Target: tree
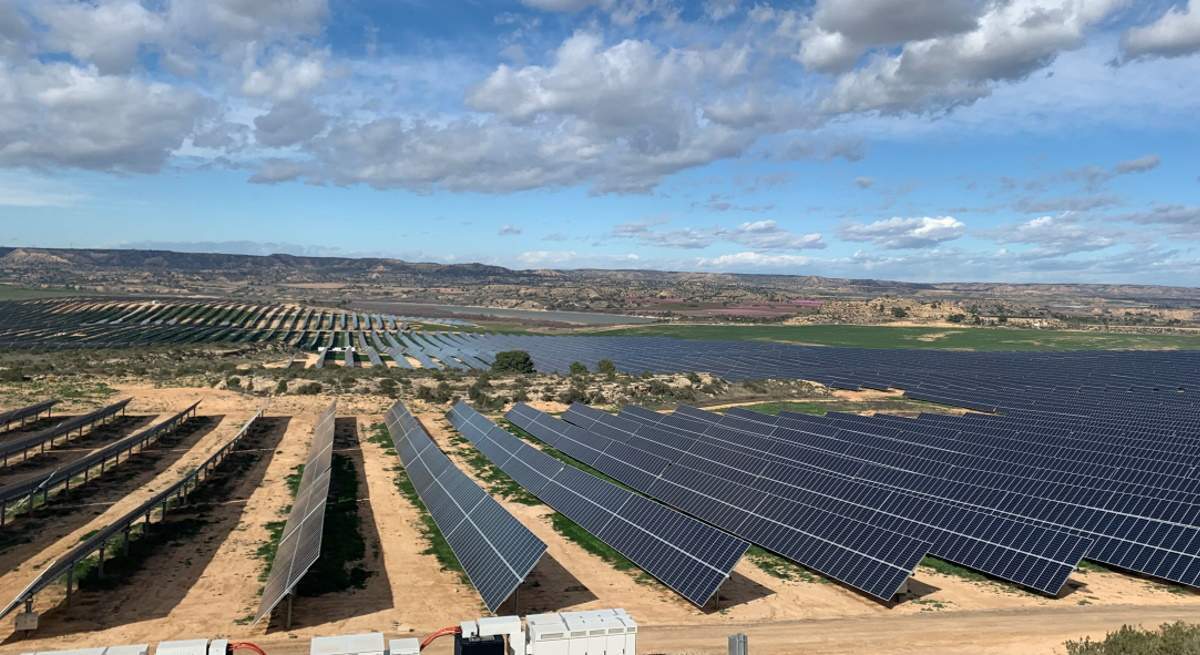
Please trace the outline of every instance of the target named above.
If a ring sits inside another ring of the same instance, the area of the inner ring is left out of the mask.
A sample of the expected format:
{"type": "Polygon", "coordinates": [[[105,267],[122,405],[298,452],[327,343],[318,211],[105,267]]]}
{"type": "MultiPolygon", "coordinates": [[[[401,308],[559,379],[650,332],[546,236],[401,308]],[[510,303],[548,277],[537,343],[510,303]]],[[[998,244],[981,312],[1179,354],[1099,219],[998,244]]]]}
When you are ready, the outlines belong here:
{"type": "Polygon", "coordinates": [[[573,376],[584,376],[588,374],[588,368],[582,363],[577,361],[571,363],[569,367],[570,374],[573,376]]]}
{"type": "Polygon", "coordinates": [[[492,365],[492,372],[497,373],[510,373],[527,374],[535,372],[534,363],[528,352],[522,351],[505,351],[497,353],[494,361],[492,365]]]}
{"type": "Polygon", "coordinates": [[[894,318],[901,319],[905,318],[909,315],[907,310],[904,307],[896,306],[891,308],[891,313],[894,318]]]}
{"type": "Polygon", "coordinates": [[[958,313],[948,315],[947,320],[952,323],[962,323],[966,318],[965,314],[958,313]]]}
{"type": "Polygon", "coordinates": [[[597,371],[609,377],[615,376],[617,372],[617,369],[613,361],[609,359],[601,359],[597,365],[597,371]]]}

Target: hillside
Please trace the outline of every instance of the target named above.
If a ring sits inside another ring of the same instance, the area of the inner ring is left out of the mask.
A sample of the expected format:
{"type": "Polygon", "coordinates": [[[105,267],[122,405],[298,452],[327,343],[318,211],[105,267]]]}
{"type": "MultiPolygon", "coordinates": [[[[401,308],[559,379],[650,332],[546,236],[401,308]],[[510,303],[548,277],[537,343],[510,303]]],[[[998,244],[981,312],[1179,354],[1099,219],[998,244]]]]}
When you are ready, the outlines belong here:
{"type": "Polygon", "coordinates": [[[706,318],[733,318],[755,320],[802,319],[836,300],[839,314],[845,322],[874,322],[880,314],[891,315],[892,299],[904,299],[905,314],[935,321],[963,311],[973,315],[1042,318],[1073,315],[1124,318],[1140,322],[1143,314],[1157,320],[1193,320],[1192,310],[1200,307],[1200,288],[1135,285],[955,283],[928,284],[879,280],[797,276],[584,269],[572,270],[516,270],[490,265],[419,263],[383,258],[310,257],[287,255],[261,256],[141,250],[64,249],[0,247],[0,282],[30,286],[66,287],[91,292],[158,295],[192,295],[337,303],[353,300],[384,300],[539,309],[568,309],[706,318]],[[853,320],[857,312],[866,318],[853,320]]]}

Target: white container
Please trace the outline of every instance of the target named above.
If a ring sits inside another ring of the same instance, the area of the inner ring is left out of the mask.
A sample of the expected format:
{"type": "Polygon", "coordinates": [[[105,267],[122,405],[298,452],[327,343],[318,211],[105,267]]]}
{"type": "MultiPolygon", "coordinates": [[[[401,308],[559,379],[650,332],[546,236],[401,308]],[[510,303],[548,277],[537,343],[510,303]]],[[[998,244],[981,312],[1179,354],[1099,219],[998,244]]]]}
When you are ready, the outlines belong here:
{"type": "Polygon", "coordinates": [[[183,640],[160,642],[155,651],[155,655],[208,655],[208,639],[194,639],[192,640],[183,640]]]}
{"type": "Polygon", "coordinates": [[[139,644],[137,645],[130,645],[114,646],[108,647],[105,651],[105,655],[148,655],[149,651],[149,644],[139,644]]]}
{"type": "Polygon", "coordinates": [[[569,642],[569,631],[559,614],[545,614],[531,615],[526,618],[527,640],[527,655],[569,655],[570,651],[569,642]]]}
{"type": "Polygon", "coordinates": [[[310,655],[386,655],[386,645],[384,635],[380,633],[365,633],[359,634],[312,638],[310,645],[310,655]]]}
{"type": "Polygon", "coordinates": [[[389,641],[388,649],[389,655],[420,655],[420,641],[415,638],[403,638],[389,641]]]}

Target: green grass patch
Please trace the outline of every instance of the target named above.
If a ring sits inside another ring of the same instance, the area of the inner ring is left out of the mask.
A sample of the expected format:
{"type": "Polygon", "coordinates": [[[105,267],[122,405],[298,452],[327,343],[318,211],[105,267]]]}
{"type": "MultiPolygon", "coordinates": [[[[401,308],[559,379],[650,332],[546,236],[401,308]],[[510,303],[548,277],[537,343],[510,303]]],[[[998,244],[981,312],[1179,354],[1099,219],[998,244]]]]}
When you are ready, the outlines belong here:
{"type": "Polygon", "coordinates": [[[378,446],[384,449],[386,454],[396,456],[394,444],[385,423],[379,422],[369,427],[367,441],[378,446]]]}
{"type": "Polygon", "coordinates": [[[286,521],[274,521],[264,524],[268,532],[268,539],[259,545],[255,552],[255,557],[263,561],[264,565],[258,576],[260,582],[265,583],[269,576],[271,568],[277,554],[279,543],[286,525],[286,521]]]}
{"type": "Polygon", "coordinates": [[[302,463],[294,467],[293,472],[287,476],[286,475],[285,481],[287,488],[293,500],[297,495],[305,467],[305,464],[302,463]]]}
{"type": "Polygon", "coordinates": [[[612,330],[595,331],[591,333],[607,336],[669,336],[687,339],[714,340],[756,340],[827,346],[873,348],[950,349],[984,351],[1019,351],[1200,349],[1200,336],[1177,334],[1138,334],[1095,331],[1045,330],[1010,328],[958,327],[953,328],[823,325],[783,326],[707,325],[649,325],[612,330]]]}
{"type": "Polygon", "coordinates": [[[52,288],[32,288],[0,284],[0,301],[13,301],[48,298],[57,298],[75,296],[81,295],[80,292],[68,289],[52,288]]]}

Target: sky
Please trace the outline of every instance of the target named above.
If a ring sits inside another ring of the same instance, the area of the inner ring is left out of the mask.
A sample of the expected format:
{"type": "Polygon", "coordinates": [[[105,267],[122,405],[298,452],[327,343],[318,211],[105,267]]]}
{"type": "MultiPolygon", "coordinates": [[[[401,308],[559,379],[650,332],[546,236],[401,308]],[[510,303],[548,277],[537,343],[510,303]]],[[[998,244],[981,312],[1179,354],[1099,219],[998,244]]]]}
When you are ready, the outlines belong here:
{"type": "Polygon", "coordinates": [[[519,268],[622,268],[811,275],[920,281],[1092,282],[1200,285],[1200,0],[817,0],[813,2],[698,0],[0,0],[0,246],[129,247],[240,253],[386,257],[448,263],[481,262],[519,268]]]}

